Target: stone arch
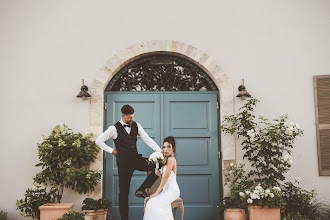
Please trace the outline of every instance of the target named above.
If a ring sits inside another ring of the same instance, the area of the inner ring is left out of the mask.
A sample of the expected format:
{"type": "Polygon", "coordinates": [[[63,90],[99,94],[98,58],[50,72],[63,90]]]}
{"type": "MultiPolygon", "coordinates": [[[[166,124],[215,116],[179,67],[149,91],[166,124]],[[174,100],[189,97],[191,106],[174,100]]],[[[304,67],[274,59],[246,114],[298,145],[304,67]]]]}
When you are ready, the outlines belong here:
{"type": "MultiPolygon", "coordinates": [[[[99,136],[103,131],[104,111],[104,91],[109,82],[118,71],[128,63],[143,56],[153,54],[171,54],[185,58],[191,61],[199,66],[207,73],[217,86],[219,90],[220,100],[220,119],[222,122],[224,116],[234,114],[234,96],[233,85],[227,74],[222,71],[221,67],[217,64],[215,60],[208,56],[207,54],[191,45],[172,40],[154,40],[133,45],[115,54],[96,74],[90,90],[91,97],[90,114],[90,131],[94,133],[95,138],[99,136]]],[[[225,163],[229,161],[235,160],[235,137],[227,135],[221,134],[222,160],[225,163]]],[[[103,158],[102,153],[100,153],[97,160],[91,165],[91,168],[96,169],[103,169],[103,158]]],[[[102,188],[101,184],[88,196],[93,197],[98,197],[102,196],[102,188]]]]}

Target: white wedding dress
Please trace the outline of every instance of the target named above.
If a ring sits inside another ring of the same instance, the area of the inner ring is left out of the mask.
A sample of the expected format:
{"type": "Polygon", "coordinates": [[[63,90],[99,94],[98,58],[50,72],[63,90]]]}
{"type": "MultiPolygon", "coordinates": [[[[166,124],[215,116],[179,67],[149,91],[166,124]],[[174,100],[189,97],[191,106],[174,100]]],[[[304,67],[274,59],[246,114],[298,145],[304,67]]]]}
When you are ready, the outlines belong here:
{"type": "MultiPolygon", "coordinates": [[[[177,183],[176,179],[176,175],[172,169],[169,177],[168,180],[163,188],[162,192],[161,192],[155,197],[149,200],[147,203],[143,220],[174,220],[171,205],[172,202],[179,198],[180,194],[180,190],[177,183]]],[[[166,171],[167,166],[163,166],[161,172],[163,175],[166,171]]]]}

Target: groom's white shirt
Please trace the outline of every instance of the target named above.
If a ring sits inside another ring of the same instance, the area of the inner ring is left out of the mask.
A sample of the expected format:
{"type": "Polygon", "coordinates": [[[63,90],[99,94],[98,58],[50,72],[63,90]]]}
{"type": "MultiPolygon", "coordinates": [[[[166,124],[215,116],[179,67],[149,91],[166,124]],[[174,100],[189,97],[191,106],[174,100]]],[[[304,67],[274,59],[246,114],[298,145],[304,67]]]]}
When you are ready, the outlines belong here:
{"type": "MultiPolygon", "coordinates": [[[[114,149],[109,146],[105,143],[108,139],[112,138],[113,139],[117,139],[118,135],[116,127],[113,125],[111,125],[108,129],[97,138],[95,142],[100,148],[107,152],[112,153],[114,149]]],[[[161,149],[160,148],[154,140],[152,140],[144,130],[142,126],[137,122],[136,121],[138,129],[138,134],[143,141],[152,149],[155,151],[160,152],[161,152],[161,149]]],[[[124,127],[128,134],[130,134],[131,130],[131,128],[129,127],[124,127]]],[[[123,122],[122,119],[119,122],[123,125],[127,124],[123,122]]]]}

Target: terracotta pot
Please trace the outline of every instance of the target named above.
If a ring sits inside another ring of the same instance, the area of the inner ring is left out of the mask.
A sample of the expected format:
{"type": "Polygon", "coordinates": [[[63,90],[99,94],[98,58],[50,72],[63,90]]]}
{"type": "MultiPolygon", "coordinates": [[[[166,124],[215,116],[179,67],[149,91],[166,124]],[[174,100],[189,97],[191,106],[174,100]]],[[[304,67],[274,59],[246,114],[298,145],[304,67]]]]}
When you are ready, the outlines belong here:
{"type": "Polygon", "coordinates": [[[241,209],[226,209],[225,216],[225,220],[246,220],[245,210],[241,209]]]}
{"type": "Polygon", "coordinates": [[[261,206],[248,206],[249,218],[251,220],[266,220],[264,219],[271,220],[280,220],[280,208],[272,208],[266,207],[262,208],[261,206]]]}
{"type": "Polygon", "coordinates": [[[101,209],[96,211],[94,210],[85,210],[83,211],[85,215],[85,220],[106,220],[107,212],[107,210],[101,209]]]}
{"type": "Polygon", "coordinates": [[[73,203],[48,203],[50,204],[45,204],[41,206],[39,206],[40,214],[40,220],[57,220],[57,219],[62,217],[63,215],[64,214],[71,210],[71,212],[74,205],[73,203]]]}

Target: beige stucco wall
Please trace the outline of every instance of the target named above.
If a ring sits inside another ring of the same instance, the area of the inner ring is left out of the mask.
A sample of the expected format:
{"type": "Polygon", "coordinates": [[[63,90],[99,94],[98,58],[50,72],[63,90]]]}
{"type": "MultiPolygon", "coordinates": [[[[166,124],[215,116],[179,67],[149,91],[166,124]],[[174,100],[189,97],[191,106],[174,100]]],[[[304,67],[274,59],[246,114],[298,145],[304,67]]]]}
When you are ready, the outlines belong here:
{"type": "MultiPolygon", "coordinates": [[[[314,116],[314,108],[312,75],[330,74],[330,50],[329,46],[330,32],[329,18],[330,2],[326,0],[263,1],[259,0],[243,1],[170,1],[165,2],[153,1],[120,2],[108,1],[17,1],[1,0],[0,5],[0,91],[1,97],[0,118],[1,148],[0,161],[2,176],[0,183],[0,209],[9,211],[9,219],[20,219],[19,213],[15,208],[16,199],[23,198],[24,191],[33,184],[31,177],[39,170],[33,166],[38,162],[37,151],[37,143],[41,141],[41,134],[48,134],[56,124],[67,123],[73,130],[87,133],[95,123],[103,124],[98,120],[93,122],[93,102],[76,98],[81,86],[81,79],[85,78],[85,84],[92,90],[98,75],[111,58],[132,45],[137,45],[154,40],[174,40],[194,47],[206,54],[226,73],[236,95],[236,90],[243,77],[248,91],[261,101],[256,112],[272,118],[288,113],[291,121],[297,122],[306,134],[296,142],[292,155],[294,163],[288,175],[288,181],[299,175],[302,187],[309,189],[315,188],[321,197],[330,200],[328,188],[330,177],[318,177],[314,116]]],[[[75,210],[79,210],[81,202],[85,197],[67,190],[64,195],[63,202],[75,201],[75,210]]],[[[234,97],[235,111],[245,102],[234,97]]],[[[242,155],[239,144],[236,148],[237,160],[241,160],[242,155]]],[[[223,145],[223,149],[231,147],[223,145]]]]}

